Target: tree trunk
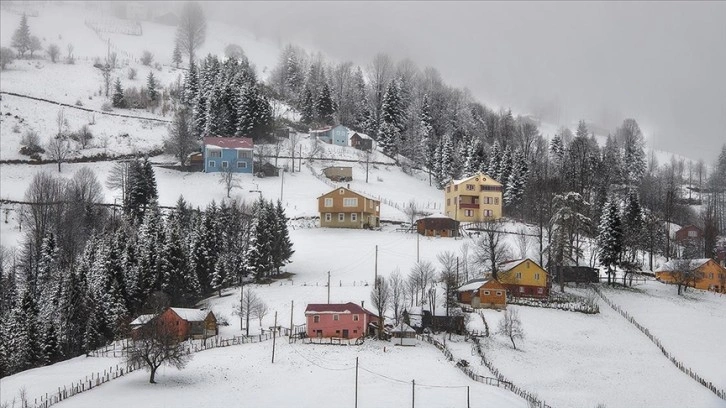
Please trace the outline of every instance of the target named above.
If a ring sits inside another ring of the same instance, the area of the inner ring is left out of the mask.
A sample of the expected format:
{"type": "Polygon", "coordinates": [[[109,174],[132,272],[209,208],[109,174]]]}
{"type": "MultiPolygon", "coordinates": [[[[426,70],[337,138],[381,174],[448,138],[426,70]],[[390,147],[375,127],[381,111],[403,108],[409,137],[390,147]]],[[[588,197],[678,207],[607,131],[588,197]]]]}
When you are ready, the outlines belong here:
{"type": "Polygon", "coordinates": [[[61,162],[60,160],[57,162],[58,166],[58,170],[60,174],[61,171],[61,162]]]}
{"type": "Polygon", "coordinates": [[[150,378],[149,382],[152,384],[155,384],[155,374],[158,367],[151,367],[150,374],[150,378]]]}
{"type": "Polygon", "coordinates": [[[512,342],[513,348],[516,350],[517,349],[516,346],[514,339],[514,337],[512,336],[510,336],[510,341],[512,342]]]}

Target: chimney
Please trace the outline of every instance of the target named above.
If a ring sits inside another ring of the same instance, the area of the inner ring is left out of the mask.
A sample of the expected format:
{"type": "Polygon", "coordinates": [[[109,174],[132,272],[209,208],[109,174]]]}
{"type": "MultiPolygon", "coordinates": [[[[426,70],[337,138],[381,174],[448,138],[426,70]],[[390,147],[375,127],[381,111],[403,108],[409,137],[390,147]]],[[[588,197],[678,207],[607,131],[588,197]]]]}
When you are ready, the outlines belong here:
{"type": "Polygon", "coordinates": [[[347,187],[347,189],[350,189],[350,185],[348,182],[347,187]]]}
{"type": "Polygon", "coordinates": [[[364,308],[364,301],[361,301],[361,308],[364,308]]]}

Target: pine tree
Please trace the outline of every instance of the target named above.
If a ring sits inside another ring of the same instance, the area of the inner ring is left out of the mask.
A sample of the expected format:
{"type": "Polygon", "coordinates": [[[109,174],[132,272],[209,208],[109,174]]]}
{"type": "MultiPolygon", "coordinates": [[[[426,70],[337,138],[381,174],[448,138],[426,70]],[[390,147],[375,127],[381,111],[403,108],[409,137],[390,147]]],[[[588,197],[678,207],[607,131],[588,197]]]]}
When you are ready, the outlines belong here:
{"type": "Polygon", "coordinates": [[[21,18],[20,26],[18,28],[14,33],[12,39],[12,47],[16,48],[22,58],[25,52],[29,50],[31,46],[31,37],[26,14],[24,13],[21,18]]]}
{"type": "Polygon", "coordinates": [[[272,269],[271,250],[272,252],[272,229],[268,222],[269,205],[262,198],[254,203],[253,213],[254,213],[248,247],[246,254],[246,266],[248,271],[253,274],[258,281],[264,279],[269,274],[272,269]]]}
{"type": "Polygon", "coordinates": [[[495,175],[490,175],[493,177],[503,185],[503,188],[506,192],[506,185],[512,172],[513,166],[513,159],[511,150],[508,145],[504,150],[501,159],[498,171],[495,175]]]}
{"type": "Polygon", "coordinates": [[[175,41],[175,44],[172,55],[172,61],[175,65],[176,68],[178,68],[182,61],[182,58],[180,49],[178,41],[175,41]]]}
{"type": "Polygon", "coordinates": [[[324,83],[321,89],[315,105],[316,110],[318,119],[321,122],[330,125],[334,125],[334,114],[336,110],[332,99],[330,94],[330,90],[328,84],[324,83]]]}
{"type": "Polygon", "coordinates": [[[601,217],[598,236],[599,254],[599,258],[602,265],[607,267],[608,279],[608,283],[611,283],[611,277],[614,273],[614,269],[618,264],[622,250],[622,225],[617,204],[614,200],[610,199],[605,204],[605,208],[601,217]]]}
{"type": "Polygon", "coordinates": [[[207,206],[202,216],[201,222],[197,226],[192,235],[191,256],[190,262],[192,271],[196,274],[200,287],[203,293],[209,292],[212,288],[212,278],[210,274],[214,269],[216,260],[218,257],[218,236],[216,233],[220,227],[217,220],[217,211],[216,204],[213,202],[207,206]]]}
{"type": "Polygon", "coordinates": [[[487,174],[495,179],[500,182],[502,181],[496,178],[498,174],[500,174],[501,161],[502,157],[499,142],[495,140],[490,149],[489,159],[489,163],[487,169],[487,174]]]}
{"type": "Polygon", "coordinates": [[[635,263],[637,255],[637,251],[641,246],[643,239],[644,226],[643,211],[639,201],[638,193],[635,189],[631,189],[628,195],[623,211],[622,220],[623,242],[623,248],[627,255],[626,260],[631,263],[635,263]]]}
{"type": "Polygon", "coordinates": [[[617,131],[616,136],[623,146],[623,158],[624,168],[623,166],[625,180],[632,185],[637,185],[644,175],[647,168],[647,164],[644,149],[644,138],[637,122],[633,119],[625,119],[622,125],[617,131]]]}
{"type": "Polygon", "coordinates": [[[244,87],[241,92],[238,100],[237,123],[237,135],[251,137],[257,141],[268,136],[270,128],[272,125],[272,116],[270,104],[264,96],[260,94],[257,85],[244,87]]]}
{"type": "Polygon", "coordinates": [[[194,272],[189,267],[187,253],[177,226],[172,218],[168,220],[165,225],[164,243],[159,258],[159,269],[162,281],[161,289],[171,297],[172,304],[191,305],[193,301],[200,293],[199,283],[194,272]]]}
{"type": "Polygon", "coordinates": [[[287,222],[288,220],[283,209],[281,201],[278,200],[277,204],[273,211],[270,211],[271,217],[274,221],[275,232],[274,237],[274,242],[272,246],[273,252],[273,266],[278,274],[280,273],[280,268],[290,262],[290,259],[294,253],[292,240],[290,240],[287,222]]]}
{"type": "Polygon", "coordinates": [[[307,86],[304,91],[304,95],[301,107],[301,122],[305,124],[310,124],[314,121],[315,113],[315,108],[312,93],[307,86]]]}
{"type": "Polygon", "coordinates": [[[124,97],[124,93],[121,85],[120,78],[117,77],[114,87],[114,93],[112,96],[112,106],[119,108],[126,108],[126,102],[124,97]]]}
{"type": "Polygon", "coordinates": [[[440,172],[439,179],[442,186],[450,180],[455,178],[454,171],[454,150],[452,138],[448,135],[441,139],[440,160],[440,172]]]}
{"type": "Polygon", "coordinates": [[[522,199],[526,187],[528,170],[527,164],[522,150],[517,148],[513,162],[512,170],[507,181],[503,199],[504,199],[504,203],[510,207],[516,206],[522,199]]]}
{"type": "Polygon", "coordinates": [[[473,175],[478,172],[481,166],[481,144],[477,138],[473,138],[468,142],[465,158],[465,162],[463,168],[463,176],[468,177],[473,175]]]}
{"type": "Polygon", "coordinates": [[[42,364],[43,358],[40,340],[40,332],[38,320],[38,311],[37,306],[30,291],[26,290],[23,295],[20,302],[10,314],[8,346],[11,356],[11,365],[9,369],[10,372],[17,372],[32,368],[42,364]]]}
{"type": "Polygon", "coordinates": [[[151,101],[153,106],[155,101],[157,101],[159,94],[158,96],[157,86],[158,86],[155,78],[153,74],[153,72],[149,72],[149,74],[147,78],[147,85],[148,95],[151,101]]]}
{"type": "Polygon", "coordinates": [[[398,147],[400,143],[401,132],[403,127],[403,115],[400,97],[400,90],[397,81],[393,80],[389,85],[383,98],[381,110],[381,123],[378,132],[379,145],[387,156],[394,157],[398,152],[398,147]]]}
{"type": "Polygon", "coordinates": [[[198,73],[196,65],[192,63],[189,68],[185,75],[184,88],[182,101],[186,104],[187,107],[192,108],[197,98],[199,91],[198,73]]]}

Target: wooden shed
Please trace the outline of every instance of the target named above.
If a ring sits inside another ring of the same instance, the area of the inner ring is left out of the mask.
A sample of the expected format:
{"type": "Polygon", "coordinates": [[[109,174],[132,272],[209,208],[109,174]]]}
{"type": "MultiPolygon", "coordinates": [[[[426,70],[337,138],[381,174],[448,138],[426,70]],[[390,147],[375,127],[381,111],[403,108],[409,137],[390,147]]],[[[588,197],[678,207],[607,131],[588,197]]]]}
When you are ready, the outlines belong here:
{"type": "Polygon", "coordinates": [[[411,327],[403,322],[402,322],[390,331],[393,338],[393,342],[395,345],[408,346],[415,346],[416,331],[411,327]]]}
{"type": "Polygon", "coordinates": [[[442,237],[459,237],[459,232],[460,222],[441,214],[437,214],[422,218],[416,221],[418,233],[425,236],[442,237]]]}
{"type": "Polygon", "coordinates": [[[352,181],[352,167],[328,167],[323,170],[323,174],[330,180],[339,182],[352,181]]]}

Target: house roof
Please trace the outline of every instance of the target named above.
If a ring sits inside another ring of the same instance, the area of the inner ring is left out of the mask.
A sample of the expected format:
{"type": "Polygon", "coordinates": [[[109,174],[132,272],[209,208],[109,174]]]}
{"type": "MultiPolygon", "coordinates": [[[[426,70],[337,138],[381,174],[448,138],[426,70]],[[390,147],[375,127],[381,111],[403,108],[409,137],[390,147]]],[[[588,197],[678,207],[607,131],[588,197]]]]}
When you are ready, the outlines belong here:
{"type": "Polygon", "coordinates": [[[371,137],[366,134],[358,132],[351,130],[349,130],[348,137],[351,138],[356,135],[357,135],[362,139],[374,140],[371,137]]]}
{"type": "Polygon", "coordinates": [[[700,259],[687,259],[681,260],[675,259],[667,262],[660,267],[654,272],[671,272],[678,271],[682,267],[681,262],[688,262],[689,270],[694,270],[702,266],[712,259],[708,258],[702,258],[700,259]]]}
{"type": "Polygon", "coordinates": [[[308,304],[305,311],[305,314],[314,314],[337,313],[345,313],[358,314],[362,313],[374,315],[376,314],[352,302],[342,304],[308,304]]]}
{"type": "Polygon", "coordinates": [[[408,325],[403,322],[401,322],[401,323],[392,329],[391,328],[391,332],[400,333],[414,333],[416,332],[412,327],[408,325]]]}
{"type": "Polygon", "coordinates": [[[477,177],[484,177],[486,180],[491,182],[497,185],[502,186],[502,184],[495,180],[495,179],[484,173],[480,172],[480,173],[475,174],[467,178],[455,180],[451,180],[452,185],[458,185],[468,181],[477,177]]]}
{"type": "Polygon", "coordinates": [[[178,315],[184,320],[191,322],[204,321],[210,312],[199,309],[180,308],[174,307],[169,308],[178,315]]]}
{"type": "Polygon", "coordinates": [[[140,325],[144,325],[156,316],[155,314],[143,314],[134,319],[130,324],[131,326],[140,325]]]}
{"type": "Polygon", "coordinates": [[[203,144],[206,146],[211,146],[220,148],[225,149],[252,149],[254,145],[252,138],[240,137],[203,137],[203,144]]]}
{"type": "Polygon", "coordinates": [[[499,264],[498,268],[499,272],[507,272],[514,268],[520,264],[525,261],[528,261],[533,263],[541,268],[541,266],[534,261],[528,258],[523,258],[525,259],[513,260],[504,262],[500,264],[499,264]]]}
{"type": "Polygon", "coordinates": [[[313,130],[310,131],[310,134],[313,134],[324,133],[329,131],[334,128],[331,126],[327,126],[325,127],[313,130]]]}
{"type": "Polygon", "coordinates": [[[336,188],[318,197],[318,199],[323,197],[335,191],[340,189],[344,189],[362,197],[368,199],[376,201],[380,203],[380,200],[355,191],[345,187],[336,187],[336,188]]]}
{"type": "Polygon", "coordinates": [[[486,278],[476,278],[478,279],[473,279],[465,283],[456,290],[459,292],[463,292],[470,291],[478,289],[488,281],[488,279],[486,278]]]}
{"type": "Polygon", "coordinates": [[[425,217],[419,218],[419,220],[430,219],[447,219],[452,220],[454,219],[450,217],[440,213],[435,213],[437,214],[432,214],[425,217]]]}

